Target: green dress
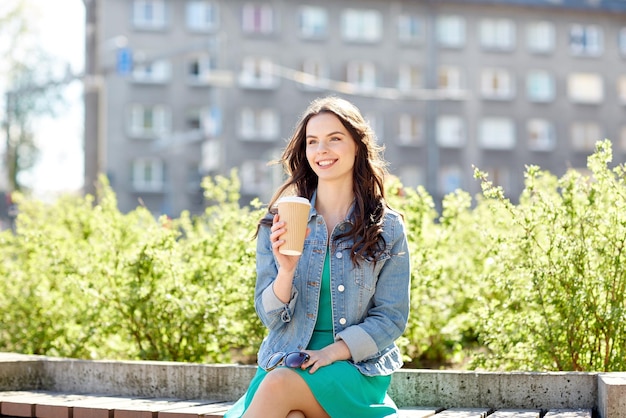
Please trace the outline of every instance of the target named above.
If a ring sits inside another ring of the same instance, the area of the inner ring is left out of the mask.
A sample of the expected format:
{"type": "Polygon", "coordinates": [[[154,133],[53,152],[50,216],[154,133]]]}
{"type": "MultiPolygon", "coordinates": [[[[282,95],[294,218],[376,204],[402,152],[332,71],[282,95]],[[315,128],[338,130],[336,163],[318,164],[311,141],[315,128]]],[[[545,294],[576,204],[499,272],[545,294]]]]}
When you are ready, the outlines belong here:
{"type": "MultiPolygon", "coordinates": [[[[361,374],[358,369],[347,361],[338,361],[330,365],[321,368],[311,375],[308,370],[294,369],[305,380],[315,397],[331,418],[370,418],[397,417],[397,408],[394,402],[386,393],[391,380],[391,376],[379,376],[371,377],[361,374]]],[[[307,348],[311,350],[319,350],[334,342],[331,304],[329,251],[327,251],[322,278],[319,313],[312,338],[307,348]]],[[[259,367],[249,386],[247,391],[226,414],[224,418],[232,418],[241,417],[250,403],[257,389],[267,372],[259,367]]]]}

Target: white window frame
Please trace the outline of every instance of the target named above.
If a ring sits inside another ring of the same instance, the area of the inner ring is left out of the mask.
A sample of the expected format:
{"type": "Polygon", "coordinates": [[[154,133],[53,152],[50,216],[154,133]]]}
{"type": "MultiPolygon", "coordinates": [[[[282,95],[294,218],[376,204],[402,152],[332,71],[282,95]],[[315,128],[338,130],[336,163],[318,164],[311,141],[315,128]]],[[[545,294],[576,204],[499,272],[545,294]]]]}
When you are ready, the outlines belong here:
{"type": "Polygon", "coordinates": [[[555,41],[556,33],[554,25],[552,22],[544,21],[536,21],[528,24],[526,33],[527,47],[530,52],[539,54],[552,53],[555,49],[555,41]]]}
{"type": "Polygon", "coordinates": [[[414,189],[425,184],[425,169],[421,167],[414,164],[400,166],[397,170],[398,177],[403,186],[408,188],[412,188],[414,189]]]}
{"type": "Polygon", "coordinates": [[[374,63],[361,61],[350,61],[346,67],[346,82],[354,87],[355,91],[369,92],[375,90],[377,86],[376,73],[376,67],[374,63]]]}
{"type": "Polygon", "coordinates": [[[217,171],[219,171],[223,157],[222,156],[222,147],[220,141],[214,139],[210,139],[203,142],[201,148],[201,157],[200,168],[202,172],[207,173],[217,171]]]}
{"type": "Polygon", "coordinates": [[[618,39],[618,47],[620,52],[622,56],[626,56],[626,25],[619,30],[618,39]]]}
{"type": "Polygon", "coordinates": [[[171,62],[167,59],[163,58],[144,63],[139,62],[133,65],[132,75],[132,79],[134,83],[155,84],[164,84],[171,80],[172,73],[171,62]]]}
{"type": "Polygon", "coordinates": [[[488,180],[492,182],[493,185],[497,187],[501,187],[504,191],[509,190],[511,183],[511,170],[507,167],[495,167],[491,166],[485,170],[488,180]]]}
{"type": "Polygon", "coordinates": [[[626,74],[621,74],[623,75],[618,76],[617,85],[618,100],[619,100],[621,104],[626,105],[626,74]]]}
{"type": "Polygon", "coordinates": [[[328,24],[329,26],[328,12],[325,8],[316,6],[302,6],[299,11],[299,24],[300,36],[305,39],[322,39],[328,36],[328,24]]]}
{"type": "Polygon", "coordinates": [[[398,69],[398,82],[397,86],[399,90],[407,92],[423,88],[423,74],[422,69],[419,65],[413,64],[401,64],[398,69]]]}
{"type": "Polygon", "coordinates": [[[460,148],[464,146],[466,141],[465,123],[461,117],[454,115],[442,115],[437,118],[436,125],[436,139],[438,146],[445,148],[460,148]]]}
{"type": "Polygon", "coordinates": [[[556,145],[556,130],[554,125],[551,121],[540,118],[533,118],[528,120],[526,125],[528,144],[528,148],[533,151],[551,151],[555,149],[556,145]]]}
{"type": "Polygon", "coordinates": [[[438,79],[437,83],[438,89],[451,92],[458,91],[463,88],[463,77],[460,67],[444,65],[438,68],[438,79]]]}
{"type": "Polygon", "coordinates": [[[515,93],[514,76],[510,71],[502,68],[484,68],[481,72],[481,93],[483,98],[487,99],[504,100],[508,100],[513,98],[515,93]]]}
{"type": "Polygon", "coordinates": [[[268,35],[275,32],[275,12],[273,6],[268,3],[246,3],[242,9],[242,29],[245,34],[257,34],[268,35]]]}
{"type": "Polygon", "coordinates": [[[403,113],[398,116],[398,144],[402,146],[419,146],[424,144],[424,122],[418,115],[403,113]]]}
{"type": "Polygon", "coordinates": [[[319,91],[327,88],[329,84],[328,73],[328,67],[322,62],[316,59],[306,59],[301,62],[300,70],[302,74],[299,75],[300,81],[297,85],[302,89],[308,91],[319,91]]]}
{"type": "Polygon", "coordinates": [[[603,52],[603,29],[598,25],[590,25],[574,24],[570,26],[569,39],[570,52],[575,56],[584,56],[595,57],[600,56],[603,52]]]}
{"type": "Polygon", "coordinates": [[[382,18],[381,14],[378,10],[370,9],[347,9],[342,12],[341,23],[342,21],[342,36],[345,42],[356,42],[371,43],[380,41],[382,38],[382,18]]]}
{"type": "Polygon", "coordinates": [[[576,121],[571,124],[570,138],[572,149],[576,151],[585,152],[592,152],[595,148],[596,141],[602,140],[601,127],[596,122],[582,121],[576,121]]]}
{"type": "Polygon", "coordinates": [[[465,20],[462,16],[456,15],[443,15],[438,17],[436,25],[437,25],[437,39],[440,46],[450,48],[461,48],[465,46],[466,38],[466,27],[465,20]]]}
{"type": "Polygon", "coordinates": [[[190,31],[203,33],[215,31],[219,28],[219,9],[218,5],[215,1],[197,0],[188,0],[186,6],[186,23],[187,27],[190,31]]]}
{"type": "Polygon", "coordinates": [[[546,103],[554,100],[556,95],[554,77],[548,71],[542,70],[529,70],[526,75],[526,90],[529,101],[546,103]]]}
{"type": "Polygon", "coordinates": [[[263,57],[245,57],[242,63],[242,69],[239,76],[239,82],[240,86],[248,88],[265,89],[272,89],[277,87],[279,83],[278,77],[275,74],[274,69],[274,65],[271,59],[263,57]]]}
{"type": "Polygon", "coordinates": [[[163,161],[157,158],[138,158],[133,160],[132,165],[132,183],[134,191],[149,192],[161,192],[164,188],[164,179],[165,169],[163,161]],[[145,174],[150,173],[148,176],[145,174]]]}
{"type": "Polygon", "coordinates": [[[133,12],[132,16],[134,29],[159,30],[166,28],[166,5],[164,0],[133,0],[132,8],[133,12]]]}
{"type": "Polygon", "coordinates": [[[221,111],[218,107],[202,106],[201,107],[191,108],[187,110],[187,118],[189,129],[200,131],[204,137],[216,137],[220,135],[222,126],[222,115],[221,111]]]}
{"type": "Polygon", "coordinates": [[[480,38],[481,46],[486,49],[492,51],[510,51],[514,50],[516,39],[515,25],[512,19],[483,19],[480,23],[480,38]]]}
{"type": "Polygon", "coordinates": [[[567,91],[568,97],[573,103],[588,104],[601,104],[604,99],[604,88],[602,76],[600,74],[592,73],[572,73],[568,75],[567,82],[567,91]]]}
{"type": "Polygon", "coordinates": [[[514,122],[511,118],[501,117],[485,117],[480,120],[479,125],[479,129],[478,140],[481,148],[485,149],[504,150],[513,149],[515,145],[515,126],[514,122]]]}
{"type": "Polygon", "coordinates": [[[188,83],[192,85],[207,85],[211,84],[211,75],[216,68],[214,57],[207,52],[198,52],[187,56],[186,61],[186,75],[188,83]]]}
{"type": "Polygon", "coordinates": [[[404,14],[399,15],[397,20],[398,40],[404,43],[415,43],[424,41],[425,36],[424,29],[424,22],[422,18],[416,15],[404,14]]]}
{"type": "Polygon", "coordinates": [[[255,109],[247,107],[241,110],[241,114],[239,134],[242,140],[249,141],[274,141],[280,136],[280,130],[279,115],[275,110],[270,108],[260,109],[255,109]]]}
{"type": "Polygon", "coordinates": [[[447,195],[456,191],[457,190],[463,190],[463,173],[461,168],[457,165],[448,165],[440,167],[438,175],[439,179],[438,184],[439,193],[443,196],[447,195]]]}
{"type": "Polygon", "coordinates": [[[129,131],[129,135],[134,138],[143,139],[157,139],[171,132],[171,111],[169,107],[165,105],[155,105],[133,104],[130,109],[129,131]]]}

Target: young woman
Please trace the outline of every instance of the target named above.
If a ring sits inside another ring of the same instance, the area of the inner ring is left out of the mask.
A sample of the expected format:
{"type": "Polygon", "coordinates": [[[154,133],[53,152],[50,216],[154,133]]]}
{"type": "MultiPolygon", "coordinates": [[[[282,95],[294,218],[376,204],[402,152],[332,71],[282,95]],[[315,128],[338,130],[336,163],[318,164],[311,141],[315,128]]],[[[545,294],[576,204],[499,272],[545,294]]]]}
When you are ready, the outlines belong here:
{"type": "Polygon", "coordinates": [[[327,97],[312,102],[299,123],[281,158],[289,178],[270,201],[270,209],[283,194],[295,194],[309,199],[312,204],[303,254],[299,256],[282,255],[277,249],[284,243],[280,236],[289,228],[273,211],[260,221],[257,233],[257,279],[255,293],[255,304],[258,315],[269,331],[258,352],[259,368],[246,393],[225,417],[293,418],[390,417],[397,416],[397,408],[387,394],[392,373],[402,366],[401,354],[395,343],[406,327],[409,311],[410,268],[406,234],[401,216],[389,208],[385,200],[384,185],[385,165],[371,129],[353,103],[336,97],[327,97]]]}

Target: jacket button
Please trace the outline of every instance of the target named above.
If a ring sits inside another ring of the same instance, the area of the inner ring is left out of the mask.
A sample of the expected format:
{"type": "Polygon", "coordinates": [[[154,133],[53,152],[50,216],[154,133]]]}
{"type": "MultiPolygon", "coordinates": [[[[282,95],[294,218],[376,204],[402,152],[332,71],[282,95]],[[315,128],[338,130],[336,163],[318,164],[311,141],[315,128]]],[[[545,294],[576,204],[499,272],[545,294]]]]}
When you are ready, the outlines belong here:
{"type": "Polygon", "coordinates": [[[343,255],[341,252],[337,252],[336,254],[336,258],[340,259],[344,256],[343,255]]]}
{"type": "Polygon", "coordinates": [[[339,321],[339,322],[341,325],[345,325],[347,321],[346,320],[345,318],[341,318],[339,321]]]}
{"type": "Polygon", "coordinates": [[[341,292],[343,292],[345,289],[344,285],[339,285],[338,287],[338,291],[341,292]]]}

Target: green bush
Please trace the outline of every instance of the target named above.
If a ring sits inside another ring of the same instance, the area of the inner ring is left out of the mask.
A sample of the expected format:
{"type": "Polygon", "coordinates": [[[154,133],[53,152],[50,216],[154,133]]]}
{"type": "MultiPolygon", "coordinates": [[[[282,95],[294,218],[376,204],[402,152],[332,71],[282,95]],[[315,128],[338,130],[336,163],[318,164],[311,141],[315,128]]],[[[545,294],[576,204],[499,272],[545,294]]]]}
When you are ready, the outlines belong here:
{"type": "MultiPolygon", "coordinates": [[[[423,188],[404,188],[399,182],[389,182],[388,202],[405,216],[411,254],[411,310],[408,327],[400,343],[409,367],[460,367],[517,370],[623,370],[626,365],[626,276],[624,246],[626,239],[626,191],[623,165],[610,169],[611,142],[603,140],[589,159],[589,176],[571,170],[560,179],[536,167],[527,167],[525,188],[518,204],[513,204],[478,169],[475,176],[482,180],[483,193],[475,199],[461,190],[446,196],[439,215],[431,197],[423,188]]],[[[0,232],[0,350],[82,358],[141,359],[199,362],[252,362],[265,331],[254,310],[255,254],[254,232],[264,210],[258,200],[241,206],[237,174],[206,179],[202,182],[209,208],[199,217],[184,213],[177,219],[155,218],[142,206],[126,214],[119,213],[113,192],[103,178],[97,199],[65,197],[50,205],[20,197],[16,232],[0,232]]]]}

